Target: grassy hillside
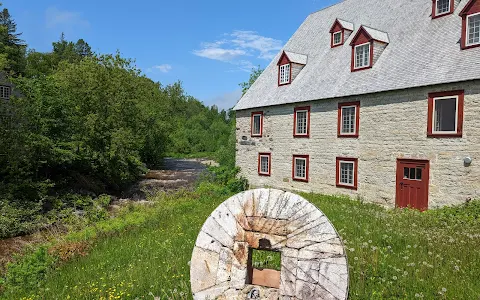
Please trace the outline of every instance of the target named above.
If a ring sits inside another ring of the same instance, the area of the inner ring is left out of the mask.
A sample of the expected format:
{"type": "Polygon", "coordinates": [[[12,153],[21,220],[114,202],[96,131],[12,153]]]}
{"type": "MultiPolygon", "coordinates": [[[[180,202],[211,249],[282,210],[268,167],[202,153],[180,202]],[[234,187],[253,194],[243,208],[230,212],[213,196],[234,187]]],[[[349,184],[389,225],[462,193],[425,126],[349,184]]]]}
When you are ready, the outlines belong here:
{"type": "MultiPolygon", "coordinates": [[[[189,280],[189,263],[194,242],[201,226],[211,212],[232,193],[214,184],[204,183],[194,193],[180,193],[172,196],[160,195],[154,199],[156,205],[149,207],[126,207],[118,218],[100,222],[95,226],[67,236],[62,242],[48,246],[49,250],[37,251],[10,267],[10,274],[6,278],[4,299],[104,299],[152,299],[157,296],[163,299],[190,299],[189,280]],[[35,278],[30,270],[40,270],[35,278]]],[[[350,299],[476,299],[480,293],[478,274],[480,267],[480,212],[480,203],[474,202],[462,207],[441,209],[424,213],[402,210],[388,211],[378,206],[348,199],[310,194],[304,194],[306,198],[318,206],[331,220],[344,240],[347,250],[350,269],[350,299]]]]}

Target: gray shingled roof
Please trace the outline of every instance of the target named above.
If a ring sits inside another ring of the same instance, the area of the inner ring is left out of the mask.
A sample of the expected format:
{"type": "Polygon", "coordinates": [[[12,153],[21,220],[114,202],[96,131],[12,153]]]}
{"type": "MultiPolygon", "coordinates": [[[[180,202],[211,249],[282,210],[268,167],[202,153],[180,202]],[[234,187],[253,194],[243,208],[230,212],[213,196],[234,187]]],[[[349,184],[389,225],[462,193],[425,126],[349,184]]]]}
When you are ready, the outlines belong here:
{"type": "Polygon", "coordinates": [[[337,19],[339,22],[345,29],[353,31],[354,29],[354,24],[347,21],[341,19],[337,19]]]}
{"type": "Polygon", "coordinates": [[[292,62],[305,65],[307,64],[308,58],[306,55],[285,51],[285,53],[291,62],[292,62]]]}
{"type": "MultiPolygon", "coordinates": [[[[388,33],[380,31],[369,27],[367,26],[363,26],[363,27],[365,30],[370,36],[372,38],[375,40],[387,43],[389,43],[388,33]]],[[[357,29],[357,31],[354,35],[359,31],[357,29]]]]}
{"type": "Polygon", "coordinates": [[[364,94],[399,89],[476,79],[480,79],[480,47],[461,51],[459,42],[461,35],[461,19],[458,15],[468,1],[462,0],[456,8],[454,14],[431,20],[432,0],[346,0],[338,4],[309,15],[281,52],[277,55],[259,78],[233,109],[238,110],[284,104],[364,94]],[[372,69],[351,73],[351,40],[361,25],[388,33],[389,44],[372,69]],[[283,50],[308,55],[308,63],[290,85],[278,87],[278,60],[283,50]],[[330,48],[330,29],[337,18],[354,23],[355,31],[342,47],[330,48]]]}

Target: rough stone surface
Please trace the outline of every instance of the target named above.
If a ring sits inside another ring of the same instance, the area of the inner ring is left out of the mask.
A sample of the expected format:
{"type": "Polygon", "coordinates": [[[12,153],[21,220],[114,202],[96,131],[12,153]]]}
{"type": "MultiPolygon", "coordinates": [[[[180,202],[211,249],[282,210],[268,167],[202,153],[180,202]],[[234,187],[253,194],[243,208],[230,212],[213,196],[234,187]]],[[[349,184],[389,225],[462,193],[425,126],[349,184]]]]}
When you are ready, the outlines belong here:
{"type": "Polygon", "coordinates": [[[480,147],[480,123],[476,120],[480,109],[480,80],[463,82],[358,96],[314,101],[297,104],[289,104],[237,111],[237,141],[243,135],[256,142],[255,146],[237,145],[236,164],[242,169],[241,174],[257,187],[265,186],[291,190],[357,197],[394,208],[396,191],[396,166],[398,158],[430,160],[429,208],[463,203],[470,198],[474,199],[480,197],[480,147]],[[427,138],[428,93],[461,90],[465,90],[464,109],[463,138],[427,138]],[[360,118],[359,137],[355,139],[337,137],[338,103],[360,101],[360,118]],[[347,157],[358,158],[358,191],[336,187],[336,157],[347,157]],[[311,106],[310,139],[295,139],[292,134],[294,119],[293,114],[295,106],[311,106]],[[310,155],[309,166],[309,183],[292,181],[292,154],[310,155]],[[250,138],[251,111],[264,111],[263,138],[250,138]],[[258,155],[261,151],[272,153],[271,177],[258,175],[258,155]],[[474,162],[470,165],[464,165],[464,157],[471,157],[474,162]]]}
{"type": "Polygon", "coordinates": [[[244,192],[230,198],[218,207],[209,217],[198,236],[192,256],[191,265],[191,286],[194,299],[247,299],[252,290],[260,295],[260,299],[334,299],[339,300],[348,298],[348,265],[342,241],[325,215],[313,205],[298,195],[274,189],[258,189],[244,192]],[[260,249],[281,251],[280,287],[277,289],[247,284],[247,271],[249,249],[260,249]]]}

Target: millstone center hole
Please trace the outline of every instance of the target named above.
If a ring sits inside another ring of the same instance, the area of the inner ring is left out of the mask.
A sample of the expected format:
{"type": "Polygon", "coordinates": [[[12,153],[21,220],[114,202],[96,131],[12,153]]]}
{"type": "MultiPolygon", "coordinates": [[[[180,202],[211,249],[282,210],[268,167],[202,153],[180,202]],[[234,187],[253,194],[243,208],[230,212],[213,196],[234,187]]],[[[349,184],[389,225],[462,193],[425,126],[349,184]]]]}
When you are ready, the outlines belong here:
{"type": "Polygon", "coordinates": [[[247,284],[275,288],[280,288],[281,261],[281,253],[276,251],[272,251],[255,249],[249,249],[248,269],[247,284]]]}

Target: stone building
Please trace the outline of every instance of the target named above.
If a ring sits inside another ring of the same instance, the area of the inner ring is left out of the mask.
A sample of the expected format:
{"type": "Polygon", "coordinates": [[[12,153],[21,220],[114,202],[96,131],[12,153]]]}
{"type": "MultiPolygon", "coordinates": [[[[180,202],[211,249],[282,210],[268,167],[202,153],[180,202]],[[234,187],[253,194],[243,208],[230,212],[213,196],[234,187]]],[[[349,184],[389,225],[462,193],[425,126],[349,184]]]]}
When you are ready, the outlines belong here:
{"type": "Polygon", "coordinates": [[[330,194],[343,194],[388,206],[413,207],[422,210],[446,205],[463,203],[469,199],[480,197],[480,123],[474,120],[480,113],[480,0],[413,0],[409,1],[387,0],[346,0],[310,15],[235,107],[237,115],[237,164],[252,185],[330,194]]]}

